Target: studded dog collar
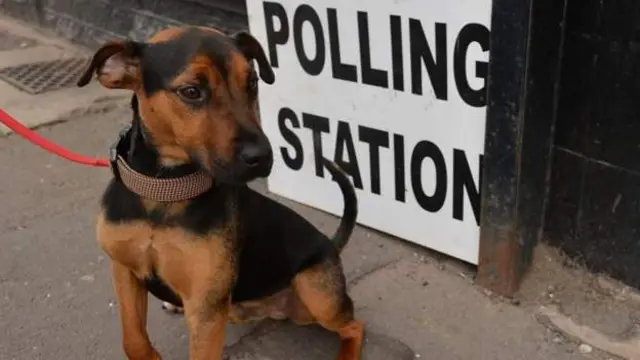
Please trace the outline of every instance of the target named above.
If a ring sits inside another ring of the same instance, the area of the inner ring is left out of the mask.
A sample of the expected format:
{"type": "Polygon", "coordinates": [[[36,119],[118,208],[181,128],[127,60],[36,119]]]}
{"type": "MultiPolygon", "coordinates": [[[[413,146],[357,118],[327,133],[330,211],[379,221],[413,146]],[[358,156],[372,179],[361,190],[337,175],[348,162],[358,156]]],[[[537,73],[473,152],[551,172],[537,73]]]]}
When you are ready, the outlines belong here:
{"type": "Polygon", "coordinates": [[[162,202],[175,202],[188,200],[196,197],[208,191],[213,185],[213,178],[207,173],[203,171],[197,171],[180,177],[170,178],[158,178],[142,174],[131,168],[125,159],[125,155],[130,145],[129,141],[132,131],[132,126],[130,123],[120,131],[117,141],[110,148],[110,152],[109,157],[112,171],[116,180],[121,182],[131,191],[142,197],[155,201],[162,202]]]}

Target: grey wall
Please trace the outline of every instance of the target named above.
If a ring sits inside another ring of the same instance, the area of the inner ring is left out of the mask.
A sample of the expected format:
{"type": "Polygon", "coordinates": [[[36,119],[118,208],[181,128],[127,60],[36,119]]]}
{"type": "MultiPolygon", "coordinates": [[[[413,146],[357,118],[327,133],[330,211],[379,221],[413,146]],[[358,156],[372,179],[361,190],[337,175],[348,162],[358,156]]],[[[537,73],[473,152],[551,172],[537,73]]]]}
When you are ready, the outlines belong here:
{"type": "Polygon", "coordinates": [[[53,30],[61,36],[74,42],[93,48],[112,37],[130,37],[136,40],[143,40],[160,28],[170,25],[190,24],[201,25],[212,25],[228,31],[235,31],[247,27],[245,0],[0,0],[0,11],[11,16],[53,30]]]}

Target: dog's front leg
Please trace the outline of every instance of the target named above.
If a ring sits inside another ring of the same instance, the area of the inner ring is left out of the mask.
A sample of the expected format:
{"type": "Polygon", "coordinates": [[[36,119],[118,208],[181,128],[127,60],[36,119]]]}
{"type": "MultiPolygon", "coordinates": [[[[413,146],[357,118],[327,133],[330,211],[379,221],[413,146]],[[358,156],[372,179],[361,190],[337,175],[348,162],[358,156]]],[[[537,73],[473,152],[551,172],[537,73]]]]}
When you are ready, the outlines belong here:
{"type": "Polygon", "coordinates": [[[148,296],[147,291],[131,271],[126,267],[114,261],[112,267],[112,275],[116,294],[118,299],[120,316],[122,327],[123,344],[125,353],[129,360],[161,360],[161,357],[153,347],[150,341],[146,328],[147,318],[148,296]]]}
{"type": "Polygon", "coordinates": [[[190,360],[221,360],[224,346],[225,334],[225,327],[228,320],[229,314],[230,303],[228,299],[215,300],[205,297],[192,299],[184,304],[184,311],[189,332],[189,344],[190,360]]]}

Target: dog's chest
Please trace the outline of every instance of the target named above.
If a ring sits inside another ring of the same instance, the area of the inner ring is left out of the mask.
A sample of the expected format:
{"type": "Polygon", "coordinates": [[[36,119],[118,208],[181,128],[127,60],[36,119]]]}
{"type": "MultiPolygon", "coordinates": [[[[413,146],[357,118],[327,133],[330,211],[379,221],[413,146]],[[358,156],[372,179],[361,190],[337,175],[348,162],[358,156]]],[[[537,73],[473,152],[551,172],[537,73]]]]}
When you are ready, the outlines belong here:
{"type": "Polygon", "coordinates": [[[199,278],[210,274],[231,273],[234,263],[233,249],[229,244],[228,238],[218,235],[199,236],[188,232],[179,227],[155,227],[144,221],[136,221],[125,223],[110,223],[100,216],[97,227],[98,241],[105,252],[114,260],[128,267],[140,279],[144,279],[154,276],[159,276],[172,288],[179,293],[187,290],[190,286],[188,279],[194,279],[197,273],[199,278]]]}

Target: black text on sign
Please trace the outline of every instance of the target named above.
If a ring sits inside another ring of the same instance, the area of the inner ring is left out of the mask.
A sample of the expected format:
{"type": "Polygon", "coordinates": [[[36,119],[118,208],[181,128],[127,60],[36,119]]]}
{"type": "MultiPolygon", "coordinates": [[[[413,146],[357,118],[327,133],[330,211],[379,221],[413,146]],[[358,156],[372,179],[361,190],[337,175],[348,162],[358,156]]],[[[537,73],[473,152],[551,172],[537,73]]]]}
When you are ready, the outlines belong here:
{"type": "MultiPolygon", "coordinates": [[[[343,63],[340,51],[340,30],[337,23],[337,10],[332,8],[325,9],[328,25],[324,26],[317,12],[311,6],[304,4],[297,7],[291,18],[283,6],[275,2],[263,2],[270,61],[273,67],[278,67],[278,47],[292,40],[299,63],[306,73],[313,76],[320,74],[328,68],[335,79],[358,82],[368,85],[394,89],[400,91],[406,91],[405,81],[404,56],[410,56],[410,90],[413,94],[423,95],[423,65],[426,69],[437,99],[447,101],[449,88],[448,78],[447,23],[434,23],[436,38],[435,45],[430,45],[426,39],[422,22],[413,18],[404,19],[397,15],[390,15],[388,23],[391,41],[389,48],[392,58],[392,69],[373,68],[371,58],[368,14],[363,11],[357,11],[358,38],[360,57],[360,65],[343,63]],[[311,56],[305,52],[303,44],[303,27],[307,24],[311,26],[315,39],[315,53],[311,56]],[[408,51],[403,50],[403,31],[408,31],[410,45],[408,51]],[[276,22],[280,25],[277,29],[276,22]]],[[[475,89],[471,87],[466,69],[468,49],[471,44],[479,44],[483,51],[489,50],[489,30],[481,24],[468,23],[459,31],[453,50],[453,70],[455,85],[460,97],[470,106],[481,107],[486,105],[486,87],[475,89]]],[[[487,62],[477,61],[473,76],[486,80],[487,72],[487,62]]]]}
{"type": "Polygon", "coordinates": [[[267,180],[270,191],[338,215],[342,205],[341,198],[321,165],[320,157],[330,158],[343,167],[359,190],[359,223],[477,264],[482,177],[491,11],[491,0],[464,0],[433,2],[418,0],[350,0],[270,0],[247,2],[251,32],[260,40],[276,73],[276,84],[262,88],[259,98],[264,130],[271,140],[277,159],[274,171],[267,180]]]}

